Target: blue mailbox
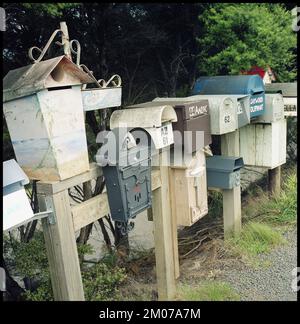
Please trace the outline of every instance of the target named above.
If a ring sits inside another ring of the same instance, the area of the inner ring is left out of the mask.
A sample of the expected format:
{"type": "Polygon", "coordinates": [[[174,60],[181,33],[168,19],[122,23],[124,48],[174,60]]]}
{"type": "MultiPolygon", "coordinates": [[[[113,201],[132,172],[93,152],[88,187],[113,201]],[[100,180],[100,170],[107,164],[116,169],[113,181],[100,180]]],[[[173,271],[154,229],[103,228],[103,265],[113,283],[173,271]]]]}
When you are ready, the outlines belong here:
{"type": "Polygon", "coordinates": [[[249,104],[250,102],[250,118],[256,117],[262,115],[265,109],[265,89],[263,81],[259,75],[239,75],[235,76],[224,76],[202,77],[198,78],[195,83],[192,93],[194,95],[200,94],[207,95],[219,94],[244,95],[249,95],[250,97],[249,104]]]}

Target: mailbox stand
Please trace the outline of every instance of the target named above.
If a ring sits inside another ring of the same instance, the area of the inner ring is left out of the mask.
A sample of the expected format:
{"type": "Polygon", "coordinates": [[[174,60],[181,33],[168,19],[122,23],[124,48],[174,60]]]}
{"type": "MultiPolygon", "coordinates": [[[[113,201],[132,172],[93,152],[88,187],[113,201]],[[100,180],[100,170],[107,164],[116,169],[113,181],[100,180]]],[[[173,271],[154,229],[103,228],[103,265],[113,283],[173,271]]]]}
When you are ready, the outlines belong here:
{"type": "MultiPolygon", "coordinates": [[[[226,189],[222,190],[223,196],[223,210],[224,232],[224,238],[229,237],[231,233],[235,234],[239,233],[241,229],[241,190],[240,186],[236,186],[232,189],[226,189]]],[[[221,152],[223,156],[240,156],[239,151],[239,132],[237,129],[236,131],[222,135],[221,138],[221,152]]]]}
{"type": "MultiPolygon", "coordinates": [[[[90,181],[102,175],[102,169],[95,163],[91,163],[89,171],[83,173],[62,181],[46,182],[39,181],[37,184],[38,197],[41,210],[51,209],[55,215],[55,221],[50,224],[48,218],[42,219],[43,230],[48,258],[52,287],[55,300],[64,301],[84,301],[84,296],[83,287],[76,244],[76,240],[75,233],[85,226],[94,222],[110,213],[107,195],[107,193],[103,193],[74,206],[70,206],[70,200],[67,189],[80,184],[90,183],[90,181]]],[[[178,246],[177,241],[176,222],[171,216],[171,210],[169,196],[169,190],[168,167],[161,167],[156,170],[152,170],[151,178],[153,195],[153,206],[155,237],[156,271],[157,275],[158,294],[159,300],[169,300],[173,298],[175,293],[175,269],[178,268],[178,246]]]]}

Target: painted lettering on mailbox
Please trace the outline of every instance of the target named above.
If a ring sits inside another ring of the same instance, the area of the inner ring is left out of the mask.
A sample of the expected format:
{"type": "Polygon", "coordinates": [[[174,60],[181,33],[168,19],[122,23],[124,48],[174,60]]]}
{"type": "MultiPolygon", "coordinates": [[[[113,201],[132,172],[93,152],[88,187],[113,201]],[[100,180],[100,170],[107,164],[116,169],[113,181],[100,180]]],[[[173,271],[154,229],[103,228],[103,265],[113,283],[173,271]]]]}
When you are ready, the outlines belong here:
{"type": "Polygon", "coordinates": [[[264,110],[264,97],[262,96],[258,96],[260,97],[254,97],[250,99],[250,112],[253,113],[264,110]]]}
{"type": "Polygon", "coordinates": [[[203,105],[201,106],[195,105],[189,107],[189,114],[190,118],[196,117],[200,115],[207,114],[208,112],[208,105],[203,105]]]}

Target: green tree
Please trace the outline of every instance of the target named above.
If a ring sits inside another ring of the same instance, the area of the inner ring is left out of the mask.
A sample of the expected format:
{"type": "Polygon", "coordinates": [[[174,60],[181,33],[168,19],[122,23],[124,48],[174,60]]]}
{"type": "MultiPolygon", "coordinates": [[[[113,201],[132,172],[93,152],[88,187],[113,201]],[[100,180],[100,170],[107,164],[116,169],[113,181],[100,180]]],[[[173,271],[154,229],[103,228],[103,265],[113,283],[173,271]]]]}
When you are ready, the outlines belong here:
{"type": "Polygon", "coordinates": [[[246,70],[255,65],[262,67],[270,66],[277,75],[278,79],[282,82],[293,81],[296,76],[296,34],[292,29],[292,16],[290,11],[286,10],[282,4],[250,3],[244,3],[242,4],[216,4],[205,11],[199,18],[200,22],[203,26],[204,37],[199,37],[198,41],[200,48],[198,63],[199,71],[201,75],[237,74],[242,70],[246,70]]]}

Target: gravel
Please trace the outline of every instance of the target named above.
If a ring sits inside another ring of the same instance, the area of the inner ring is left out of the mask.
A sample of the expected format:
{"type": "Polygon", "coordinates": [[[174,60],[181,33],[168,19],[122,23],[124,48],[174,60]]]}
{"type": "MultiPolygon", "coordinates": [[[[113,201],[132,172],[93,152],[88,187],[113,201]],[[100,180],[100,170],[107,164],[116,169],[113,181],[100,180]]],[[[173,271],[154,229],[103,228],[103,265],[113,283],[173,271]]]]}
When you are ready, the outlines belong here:
{"type": "Polygon", "coordinates": [[[285,233],[285,237],[288,243],[273,250],[269,253],[263,254],[259,256],[259,260],[266,266],[257,267],[257,269],[252,266],[243,266],[242,269],[238,269],[230,268],[223,272],[221,276],[224,281],[228,282],[239,295],[242,301],[293,301],[297,300],[297,293],[292,290],[291,286],[293,278],[292,271],[297,265],[297,231],[295,229],[285,233]]]}

